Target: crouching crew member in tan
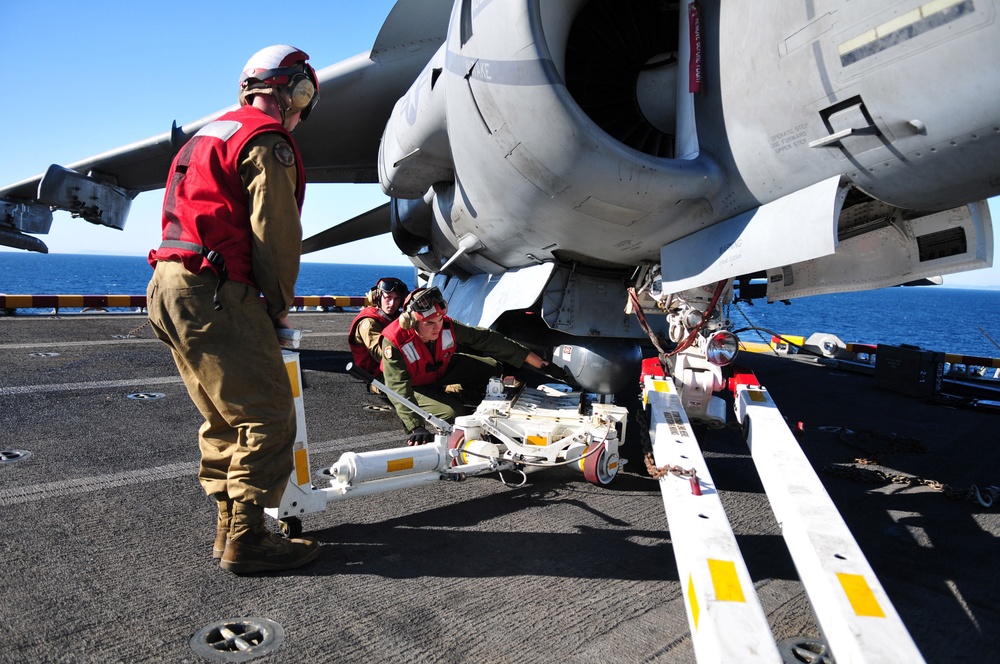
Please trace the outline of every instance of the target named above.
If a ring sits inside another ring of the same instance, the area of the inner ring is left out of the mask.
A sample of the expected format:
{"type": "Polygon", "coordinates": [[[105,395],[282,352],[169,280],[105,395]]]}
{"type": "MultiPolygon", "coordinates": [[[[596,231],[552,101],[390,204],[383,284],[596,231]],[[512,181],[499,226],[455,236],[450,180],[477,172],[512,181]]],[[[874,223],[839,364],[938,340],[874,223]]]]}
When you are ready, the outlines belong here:
{"type": "Polygon", "coordinates": [[[382,374],[380,367],[382,357],[381,334],[386,326],[398,318],[405,298],[410,290],[400,279],[393,277],[386,277],[379,280],[367,294],[366,299],[371,305],[362,308],[352,322],[348,337],[348,341],[354,363],[380,381],[382,374]]]}

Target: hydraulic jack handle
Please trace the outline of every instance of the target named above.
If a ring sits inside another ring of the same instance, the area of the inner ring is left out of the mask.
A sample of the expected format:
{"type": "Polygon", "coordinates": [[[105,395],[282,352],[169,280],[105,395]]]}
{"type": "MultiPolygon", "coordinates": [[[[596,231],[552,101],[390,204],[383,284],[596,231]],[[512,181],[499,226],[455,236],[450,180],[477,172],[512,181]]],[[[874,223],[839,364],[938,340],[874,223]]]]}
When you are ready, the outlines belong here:
{"type": "Polygon", "coordinates": [[[352,363],[347,363],[347,372],[361,380],[376,387],[404,405],[427,422],[439,430],[439,435],[450,436],[453,430],[452,425],[426,411],[388,387],[362,368],[352,363]]]}

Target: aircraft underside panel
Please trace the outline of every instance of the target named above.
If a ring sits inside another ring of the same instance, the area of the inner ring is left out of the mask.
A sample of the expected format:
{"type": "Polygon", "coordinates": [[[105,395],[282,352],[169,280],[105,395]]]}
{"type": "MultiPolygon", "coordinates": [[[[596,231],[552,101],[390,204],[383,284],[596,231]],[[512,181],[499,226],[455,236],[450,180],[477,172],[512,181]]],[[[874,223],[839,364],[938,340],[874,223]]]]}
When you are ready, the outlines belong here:
{"type": "MultiPolygon", "coordinates": [[[[625,305],[628,300],[625,279],[607,276],[579,274],[551,263],[544,263],[494,275],[481,274],[461,279],[436,273],[429,283],[440,287],[448,303],[449,316],[471,325],[492,327],[506,311],[530,310],[535,307],[548,328],[568,335],[589,338],[644,339],[648,336],[634,316],[625,312],[625,305]]],[[[648,314],[647,321],[653,329],[666,336],[665,317],[648,314]]]]}
{"type": "Polygon", "coordinates": [[[833,177],[756,209],[702,230],[661,248],[661,271],[664,293],[674,293],[784,264],[792,264],[833,254],[837,246],[836,223],[843,197],[839,177],[833,177]]]}
{"type": "Polygon", "coordinates": [[[527,309],[534,305],[550,277],[555,266],[551,262],[505,272],[502,276],[476,275],[464,281],[453,278],[449,279],[440,274],[434,276],[430,283],[439,287],[447,300],[449,316],[470,325],[489,327],[506,311],[527,309]]]}
{"type": "MultiPolygon", "coordinates": [[[[567,268],[558,268],[544,289],[542,305],[542,317],[549,328],[574,336],[594,338],[603,337],[633,339],[644,339],[647,335],[635,317],[624,310],[628,297],[625,280],[601,275],[582,274],[567,268]]],[[[664,328],[662,316],[650,315],[646,321],[655,329],[664,328]]]]}
{"type": "Polygon", "coordinates": [[[894,219],[888,224],[864,234],[840,240],[835,254],[773,269],[767,271],[767,296],[769,301],[836,292],[863,290],[892,286],[916,280],[992,266],[993,240],[989,209],[985,201],[976,203],[946,211],[911,219],[894,219]]]}
{"type": "Polygon", "coordinates": [[[922,216],[882,204],[834,177],[664,246],[661,251],[662,292],[676,293],[710,283],[767,271],[767,298],[772,301],[812,295],[881,288],[992,265],[993,240],[990,213],[985,201],[922,216]]]}

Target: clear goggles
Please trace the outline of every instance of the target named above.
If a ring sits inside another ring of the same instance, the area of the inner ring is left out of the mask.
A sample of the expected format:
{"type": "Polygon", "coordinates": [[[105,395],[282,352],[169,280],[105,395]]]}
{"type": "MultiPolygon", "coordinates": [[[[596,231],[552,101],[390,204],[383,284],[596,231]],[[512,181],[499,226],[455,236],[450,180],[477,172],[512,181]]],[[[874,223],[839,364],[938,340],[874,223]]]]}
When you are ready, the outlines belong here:
{"type": "Polygon", "coordinates": [[[381,294],[385,294],[394,293],[401,297],[405,296],[408,290],[403,282],[396,278],[392,277],[379,279],[375,287],[381,294]]]}

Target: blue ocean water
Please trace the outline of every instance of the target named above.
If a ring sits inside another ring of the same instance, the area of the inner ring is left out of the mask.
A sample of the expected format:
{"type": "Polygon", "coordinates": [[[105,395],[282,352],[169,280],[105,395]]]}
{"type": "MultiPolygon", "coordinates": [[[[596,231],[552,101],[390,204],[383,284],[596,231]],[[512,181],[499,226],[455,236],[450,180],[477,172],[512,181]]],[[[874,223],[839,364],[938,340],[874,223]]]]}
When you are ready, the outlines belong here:
{"type": "MultiPolygon", "coordinates": [[[[72,294],[103,295],[113,294],[130,295],[144,295],[153,270],[144,257],[63,254],[43,254],[24,252],[0,252],[0,293],[43,295],[72,294]]],[[[295,295],[363,296],[381,277],[398,277],[411,288],[416,287],[416,272],[414,267],[312,263],[302,262],[295,295]]]]}
{"type": "MultiPolygon", "coordinates": [[[[769,304],[762,300],[750,306],[743,302],[730,308],[730,317],[736,329],[753,326],[784,334],[810,335],[815,332],[831,333],[848,343],[887,344],[896,345],[907,344],[930,350],[981,357],[1000,358],[1000,294],[1000,290],[954,288],[939,286],[900,287],[797,298],[788,305],[778,302],[769,304]]],[[[759,341],[760,337],[752,330],[737,335],[747,341],[759,341]]],[[[767,341],[770,334],[761,332],[767,341]]]]}
{"type": "MultiPolygon", "coordinates": [[[[770,332],[807,336],[815,332],[833,333],[845,342],[908,344],[931,350],[984,357],[1000,357],[1000,349],[990,338],[1000,344],[1000,290],[965,289],[936,286],[893,288],[794,299],[790,305],[757,301],[752,306],[744,303],[731,307],[729,314],[736,328],[760,328],[771,332],[741,331],[739,337],[750,342],[770,338],[770,332]]],[[[55,254],[45,255],[23,252],[0,252],[0,294],[144,294],[152,270],[142,257],[55,254]]],[[[295,294],[362,296],[380,277],[395,276],[414,288],[416,273],[411,267],[309,263],[303,262],[295,294]]]]}

